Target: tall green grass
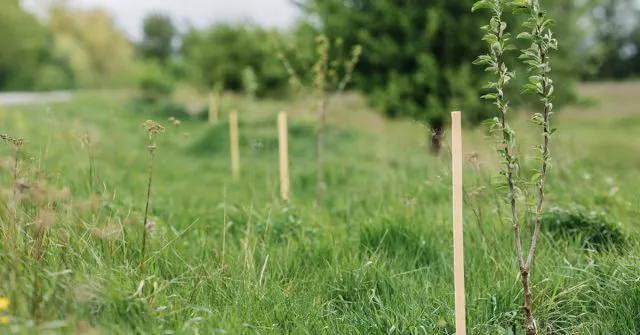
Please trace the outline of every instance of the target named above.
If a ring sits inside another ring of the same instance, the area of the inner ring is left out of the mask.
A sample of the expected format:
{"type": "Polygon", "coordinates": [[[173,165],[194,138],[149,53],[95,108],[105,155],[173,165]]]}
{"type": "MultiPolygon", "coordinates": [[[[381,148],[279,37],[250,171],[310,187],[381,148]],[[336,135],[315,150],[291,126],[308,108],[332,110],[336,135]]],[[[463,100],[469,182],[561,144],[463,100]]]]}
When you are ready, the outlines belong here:
{"type": "MultiPolygon", "coordinates": [[[[21,237],[13,249],[3,241],[0,251],[0,296],[11,298],[9,325],[0,326],[1,333],[131,334],[245,334],[376,334],[380,333],[453,334],[453,285],[450,216],[449,157],[433,158],[419,140],[422,133],[414,124],[386,123],[383,130],[333,121],[326,126],[326,167],[328,188],[323,209],[315,205],[314,129],[308,118],[294,113],[290,121],[291,205],[278,201],[276,114],[287,102],[240,103],[240,143],[244,175],[239,182],[230,179],[226,125],[212,126],[186,119],[177,131],[174,126],[158,139],[149,216],[157,225],[149,235],[144,278],[139,278],[140,247],[147,182],[148,139],[139,124],[155,116],[126,109],[125,98],[107,94],[83,94],[70,104],[3,109],[0,113],[6,133],[27,140],[22,149],[19,177],[32,187],[24,193],[18,221],[21,237]],[[32,229],[40,207],[38,197],[54,204],[56,220],[43,237],[41,261],[33,257],[35,241],[32,229]],[[92,159],[79,139],[86,134],[91,137],[92,159]],[[19,255],[17,267],[5,266],[13,251],[19,255]],[[16,275],[19,290],[13,295],[10,275],[16,275]],[[226,229],[225,262],[222,258],[223,233],[226,229]],[[31,309],[35,297],[39,297],[37,315],[31,309]],[[37,296],[33,284],[40,277],[37,296]]],[[[635,158],[591,141],[596,135],[611,145],[631,145],[617,133],[616,114],[602,114],[608,121],[597,127],[579,127],[562,120],[563,132],[556,137],[554,174],[549,177],[549,206],[572,209],[574,205],[602,212],[610,222],[618,222],[627,243],[619,250],[600,250],[584,244],[583,237],[543,231],[532,277],[534,296],[533,306],[540,332],[558,334],[632,334],[640,332],[638,217],[640,213],[635,158]],[[618,169],[607,161],[621,162],[618,169]]],[[[465,173],[465,258],[468,330],[472,334],[520,334],[522,289],[515,272],[512,229],[500,221],[500,213],[508,209],[496,201],[491,180],[496,171],[489,145],[480,131],[465,132],[465,149],[478,166],[469,161],[465,173]]],[[[13,189],[12,146],[3,146],[0,181],[5,206],[13,189]]],[[[535,131],[518,118],[516,125],[524,128],[522,146],[534,139],[535,131]]],[[[1,208],[3,235],[8,221],[7,206],[1,208]]],[[[340,100],[336,100],[332,114],[339,115],[340,100]]],[[[522,164],[536,164],[526,156],[522,164]]]]}

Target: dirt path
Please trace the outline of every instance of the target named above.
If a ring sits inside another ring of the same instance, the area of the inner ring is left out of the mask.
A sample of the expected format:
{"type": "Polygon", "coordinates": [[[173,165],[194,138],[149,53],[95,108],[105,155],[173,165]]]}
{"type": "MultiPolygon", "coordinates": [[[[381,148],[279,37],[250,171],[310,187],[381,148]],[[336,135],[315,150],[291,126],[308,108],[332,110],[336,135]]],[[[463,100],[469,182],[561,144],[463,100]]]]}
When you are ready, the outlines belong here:
{"type": "Polygon", "coordinates": [[[61,102],[66,102],[71,100],[72,96],[71,92],[65,91],[59,91],[55,92],[40,93],[26,92],[0,92],[0,106],[20,105],[31,104],[41,104],[61,102]]]}

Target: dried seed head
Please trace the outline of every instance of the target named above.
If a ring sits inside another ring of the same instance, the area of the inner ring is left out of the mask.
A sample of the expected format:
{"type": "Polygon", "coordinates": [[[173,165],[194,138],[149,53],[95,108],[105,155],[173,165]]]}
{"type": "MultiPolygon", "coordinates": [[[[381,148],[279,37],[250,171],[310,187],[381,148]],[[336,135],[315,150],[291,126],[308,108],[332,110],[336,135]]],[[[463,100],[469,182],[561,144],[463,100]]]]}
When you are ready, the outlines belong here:
{"type": "Polygon", "coordinates": [[[151,220],[147,220],[145,225],[145,229],[152,233],[155,232],[156,227],[156,223],[155,222],[151,220]]]}
{"type": "Polygon", "coordinates": [[[179,126],[181,125],[181,121],[177,119],[176,119],[172,122],[175,126],[179,126]]]}
{"type": "Polygon", "coordinates": [[[168,120],[171,124],[172,123],[177,119],[174,117],[169,117],[168,120]]]}
{"type": "Polygon", "coordinates": [[[162,133],[164,133],[165,129],[163,126],[156,122],[151,120],[148,120],[143,123],[143,126],[150,136],[153,136],[162,133]]]}
{"type": "Polygon", "coordinates": [[[10,136],[6,134],[0,134],[0,140],[3,140],[7,143],[12,143],[16,149],[18,149],[24,144],[24,140],[19,138],[15,138],[10,136]]]}

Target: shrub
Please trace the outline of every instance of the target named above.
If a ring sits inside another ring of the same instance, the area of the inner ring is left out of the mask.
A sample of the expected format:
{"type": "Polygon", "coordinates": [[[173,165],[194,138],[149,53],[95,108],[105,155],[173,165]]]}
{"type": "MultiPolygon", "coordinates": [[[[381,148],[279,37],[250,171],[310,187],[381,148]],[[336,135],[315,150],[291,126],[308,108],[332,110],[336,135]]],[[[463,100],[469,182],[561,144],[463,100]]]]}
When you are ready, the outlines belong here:
{"type": "Polygon", "coordinates": [[[175,86],[174,80],[155,62],[147,62],[138,76],[137,83],[142,95],[143,99],[148,101],[153,102],[170,97],[174,90],[175,86]]]}
{"type": "Polygon", "coordinates": [[[43,66],[38,70],[35,88],[38,90],[48,91],[46,90],[54,90],[69,89],[73,88],[74,84],[73,76],[62,68],[58,66],[48,64],[43,66]]]}

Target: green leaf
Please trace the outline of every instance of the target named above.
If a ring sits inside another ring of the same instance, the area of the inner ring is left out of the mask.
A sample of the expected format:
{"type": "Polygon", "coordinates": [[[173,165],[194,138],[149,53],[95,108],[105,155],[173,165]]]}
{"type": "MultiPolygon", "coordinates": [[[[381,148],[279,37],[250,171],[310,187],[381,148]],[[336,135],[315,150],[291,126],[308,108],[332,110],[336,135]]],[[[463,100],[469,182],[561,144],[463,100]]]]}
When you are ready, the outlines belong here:
{"type": "Polygon", "coordinates": [[[494,8],[493,4],[486,0],[479,0],[481,1],[477,1],[472,7],[471,11],[474,12],[479,9],[486,9],[493,10],[494,8]]]}
{"type": "Polygon", "coordinates": [[[521,33],[517,35],[517,39],[531,40],[532,39],[532,35],[530,33],[526,32],[521,32],[521,33]]]}
{"type": "Polygon", "coordinates": [[[497,98],[497,94],[493,93],[488,93],[490,94],[486,94],[482,96],[481,95],[481,99],[494,100],[497,98]]]}
{"type": "Polygon", "coordinates": [[[512,44],[509,44],[504,47],[504,51],[517,50],[517,47],[516,46],[512,44]]]}
{"type": "Polygon", "coordinates": [[[535,182],[539,180],[541,176],[541,173],[539,172],[537,172],[533,174],[530,180],[531,182],[535,182]]]}

